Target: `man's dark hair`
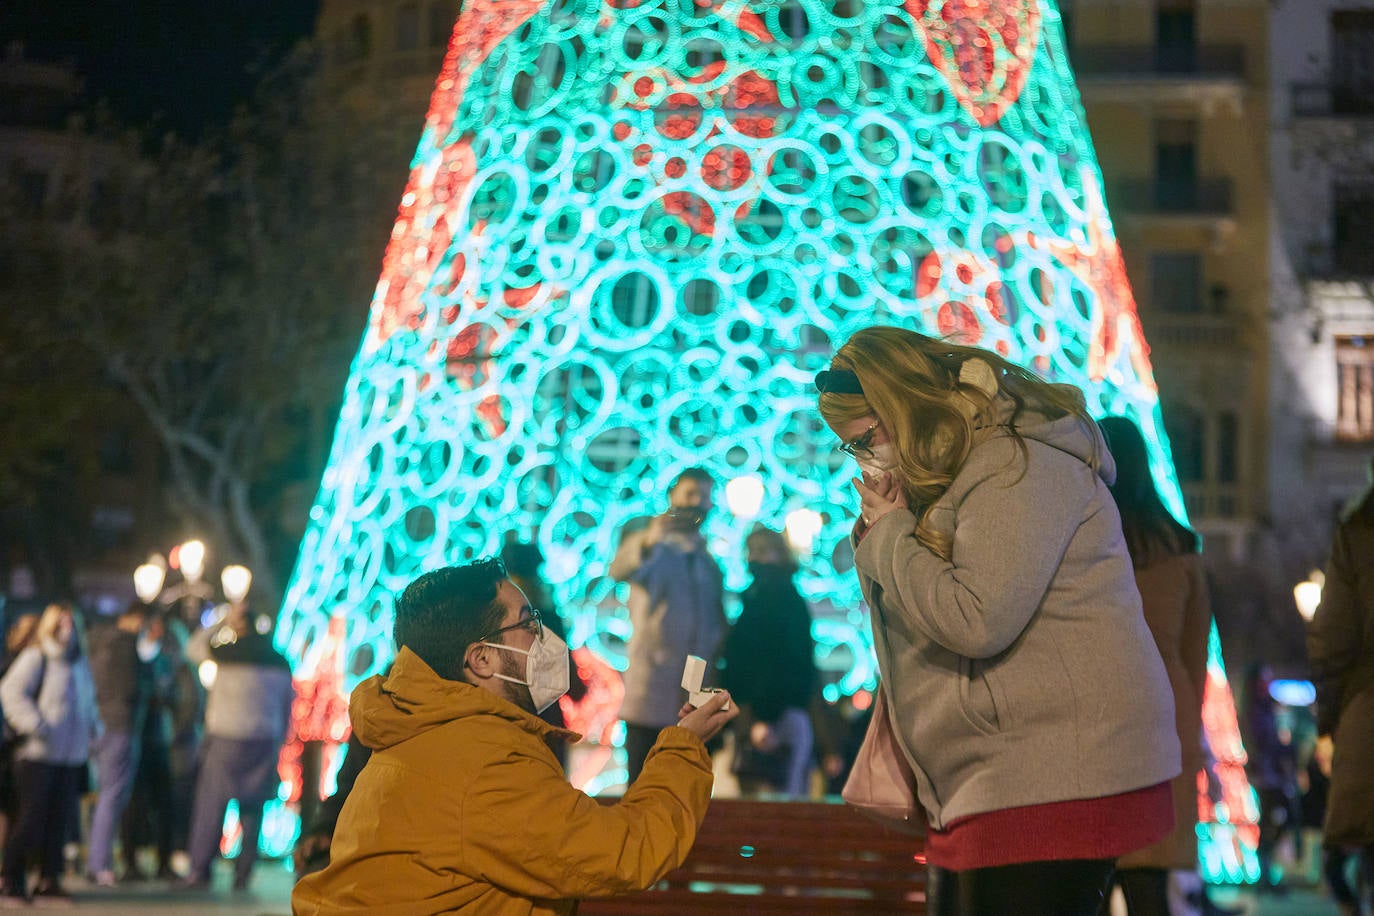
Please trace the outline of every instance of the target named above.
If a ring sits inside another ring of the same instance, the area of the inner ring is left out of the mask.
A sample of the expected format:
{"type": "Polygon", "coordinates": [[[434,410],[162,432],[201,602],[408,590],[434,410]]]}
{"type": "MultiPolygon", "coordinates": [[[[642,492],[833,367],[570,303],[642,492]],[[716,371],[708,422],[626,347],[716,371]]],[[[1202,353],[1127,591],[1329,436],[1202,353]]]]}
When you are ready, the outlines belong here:
{"type": "Polygon", "coordinates": [[[425,573],[408,585],[397,602],[394,615],[393,638],[398,647],[406,646],[424,661],[443,679],[464,681],[464,661],[467,648],[501,626],[504,612],[495,602],[499,583],[507,578],[506,566],[497,558],[488,558],[468,565],[447,567],[425,573]]]}
{"type": "Polygon", "coordinates": [[[673,480],[668,489],[671,494],[683,480],[690,479],[708,486],[714,486],[715,480],[709,471],[701,467],[690,467],[679,473],[673,480]]]}

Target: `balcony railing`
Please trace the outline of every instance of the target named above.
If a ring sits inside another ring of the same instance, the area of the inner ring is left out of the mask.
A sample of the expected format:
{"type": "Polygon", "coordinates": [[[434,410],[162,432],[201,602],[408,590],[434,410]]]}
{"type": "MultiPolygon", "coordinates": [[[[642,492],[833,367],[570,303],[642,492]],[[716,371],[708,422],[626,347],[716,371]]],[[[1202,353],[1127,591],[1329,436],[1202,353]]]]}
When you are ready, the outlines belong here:
{"type": "Polygon", "coordinates": [[[1228,217],[1233,215],[1232,184],[1230,178],[1202,178],[1192,180],[1160,179],[1125,180],[1115,184],[1112,205],[1131,213],[1191,216],[1228,217]]]}
{"type": "Polygon", "coordinates": [[[1328,82],[1318,83],[1295,83],[1291,85],[1292,99],[1292,112],[1294,117],[1374,117],[1374,87],[1359,87],[1328,82]]]}
{"type": "Polygon", "coordinates": [[[1225,519],[1246,515],[1247,507],[1241,486],[1234,484],[1209,484],[1202,482],[1186,482],[1181,485],[1189,518],[1195,521],[1202,519],[1225,519]]]}
{"type": "Polygon", "coordinates": [[[1241,340],[1236,322],[1228,315],[1164,313],[1155,313],[1146,317],[1145,328],[1150,343],[1162,350],[1166,348],[1205,348],[1211,350],[1235,349],[1241,340]]]}
{"type": "Polygon", "coordinates": [[[1130,46],[1089,45],[1073,47],[1068,54],[1079,77],[1122,78],[1160,78],[1243,79],[1245,75],[1245,47],[1237,45],[1195,45],[1173,46],[1136,45],[1130,46]]]}

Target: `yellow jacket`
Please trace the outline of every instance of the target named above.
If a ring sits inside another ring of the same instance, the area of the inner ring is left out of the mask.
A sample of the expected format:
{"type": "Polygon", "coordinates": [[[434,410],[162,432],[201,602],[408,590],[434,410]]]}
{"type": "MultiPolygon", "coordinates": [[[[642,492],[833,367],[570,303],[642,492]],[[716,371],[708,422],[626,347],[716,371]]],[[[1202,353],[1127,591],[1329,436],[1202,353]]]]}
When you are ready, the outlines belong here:
{"type": "Polygon", "coordinates": [[[711,764],[701,741],[686,728],[664,728],[638,779],[617,805],[604,806],[570,785],[544,739],[551,734],[577,736],[552,727],[485,689],[442,679],[416,655],[403,646],[389,675],[363,681],[351,695],[350,717],[360,740],[374,751],[342,809],[332,844],[330,866],[299,881],[291,898],[294,914],[396,916],[461,912],[471,914],[566,914],[574,912],[576,898],[612,895],[646,888],[685,859],[707,808],[712,782],[711,764]]]}

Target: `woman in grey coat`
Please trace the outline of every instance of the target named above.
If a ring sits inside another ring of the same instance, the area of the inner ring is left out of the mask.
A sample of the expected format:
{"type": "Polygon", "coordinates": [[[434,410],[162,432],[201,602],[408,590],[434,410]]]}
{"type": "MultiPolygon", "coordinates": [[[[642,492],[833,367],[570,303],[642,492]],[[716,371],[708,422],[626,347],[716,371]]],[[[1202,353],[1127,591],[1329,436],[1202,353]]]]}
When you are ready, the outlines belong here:
{"type": "MultiPolygon", "coordinates": [[[[1318,696],[1318,731],[1335,739],[1323,843],[1336,854],[1346,849],[1360,849],[1368,885],[1374,888],[1374,462],[1370,468],[1371,486],[1345,515],[1335,533],[1320,606],[1310,622],[1307,633],[1307,647],[1318,696]]],[[[1341,900],[1348,907],[1358,907],[1354,900],[1341,900]]]]}
{"type": "Polygon", "coordinates": [[[817,379],[820,413],[864,473],[853,481],[861,506],[854,532],[854,565],[872,616],[874,645],[892,730],[906,754],[927,819],[928,911],[933,916],[1096,916],[1117,857],[1163,839],[1173,825],[1170,780],[1181,771],[1169,679],[1143,615],[1119,516],[1109,491],[1115,467],[1077,389],[1047,382],[989,351],[947,343],[900,328],[872,327],[856,332],[817,379]]]}
{"type": "Polygon", "coordinates": [[[0,705],[13,736],[9,740],[20,742],[14,752],[19,807],[16,821],[5,844],[3,870],[0,874],[0,898],[27,898],[27,867],[37,859],[41,876],[33,896],[50,900],[68,898],[60,883],[66,826],[73,823],[92,742],[102,731],[91,674],[86,660],[80,624],[70,603],[49,604],[39,621],[35,642],[18,655],[0,682],[0,705]]]}

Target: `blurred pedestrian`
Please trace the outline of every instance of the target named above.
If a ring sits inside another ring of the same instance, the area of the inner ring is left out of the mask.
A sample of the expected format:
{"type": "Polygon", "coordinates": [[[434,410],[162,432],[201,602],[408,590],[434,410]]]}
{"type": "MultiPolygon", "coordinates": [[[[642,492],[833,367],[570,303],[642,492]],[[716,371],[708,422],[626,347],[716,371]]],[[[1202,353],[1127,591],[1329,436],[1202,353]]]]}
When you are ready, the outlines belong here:
{"type": "Polygon", "coordinates": [[[152,845],[155,850],[156,871],[152,874],[159,879],[177,878],[172,866],[172,856],[178,831],[183,835],[182,846],[189,821],[189,803],[184,807],[186,824],[177,830],[178,807],[172,777],[171,750],[174,730],[173,715],[176,704],[177,668],[188,668],[184,655],[184,629],[179,620],[169,614],[157,613],[149,616],[146,637],[158,645],[160,651],[148,661],[150,693],[140,744],[141,751],[129,805],[125,809],[121,831],[122,881],[143,881],[150,877],[139,864],[138,853],[141,846],[152,845]]]}
{"type": "Polygon", "coordinates": [[[1117,857],[1161,840],[1173,826],[1170,781],[1181,769],[1169,680],[1143,615],[1119,516],[1108,489],[1115,467],[1078,389],[1045,381],[988,350],[956,345],[896,327],[872,327],[856,332],[817,378],[820,413],[863,472],[853,480],[860,506],[853,534],[854,564],[871,613],[874,645],[892,730],[910,760],[927,821],[928,911],[933,914],[1041,914],[1097,916],[1117,857]]]}
{"type": "Polygon", "coordinates": [[[722,652],[722,684],[740,706],[740,715],[730,727],[735,737],[735,773],[745,791],[767,790],[799,799],[808,795],[815,736],[810,710],[819,688],[809,609],[793,581],[799,567],[782,533],[757,525],[746,539],[747,564],[754,579],[742,595],[741,612],[727,637],[722,652]]]}
{"type": "Polygon", "coordinates": [[[237,800],[242,839],[235,863],[233,885],[236,890],[247,889],[257,857],[264,807],[277,789],[277,759],[289,728],[294,691],[289,661],[273,646],[271,617],[252,614],[242,604],[230,607],[224,617],[193,636],[187,648],[188,659],[197,664],[214,661],[215,673],[206,706],[205,733],[195,791],[190,831],[190,872],[183,884],[192,889],[209,888],[212,864],[218,855],[227,805],[232,800],[237,800]]]}
{"type": "Polygon", "coordinates": [[[1201,708],[1206,683],[1208,646],[1212,617],[1198,534],[1177,521],[1161,501],[1152,473],[1145,440],[1136,424],[1125,417],[1109,417],[1099,421],[1116,468],[1116,480],[1109,488],[1118,508],[1146,620],[1165,665],[1174,699],[1175,727],[1182,753],[1182,771],[1171,783],[1175,827],[1162,841],[1118,859],[1114,881],[1121,887],[1130,916],[1169,916],[1168,878],[1170,870],[1197,871],[1198,772],[1203,765],[1201,708]]]}
{"type": "MultiPolygon", "coordinates": [[[[2,848],[17,813],[18,803],[14,754],[18,741],[10,728],[5,725],[4,736],[0,738],[0,848],[2,848]]],[[[0,679],[4,675],[20,652],[34,642],[40,615],[35,612],[18,616],[13,620],[5,634],[4,654],[0,662],[0,679]]]]}
{"type": "Polygon", "coordinates": [[[137,599],[112,622],[103,622],[92,627],[88,634],[91,671],[104,732],[92,749],[98,794],[91,820],[86,867],[89,879],[98,886],[109,887],[116,883],[113,862],[114,839],[129,800],[138,766],[145,719],[152,690],[149,662],[159,649],[158,644],[143,638],[148,608],[137,599]]]}
{"type": "Polygon", "coordinates": [[[1369,467],[1370,485],[1355,501],[1337,526],[1326,571],[1321,602],[1307,629],[1307,649],[1318,694],[1318,734],[1334,739],[1324,841],[1328,849],[1339,852],[1348,848],[1360,850],[1366,886],[1374,897],[1374,460],[1369,467]]]}
{"type": "Polygon", "coordinates": [[[102,730],[81,624],[71,603],[48,604],[37,626],[35,643],[21,651],[0,682],[0,698],[6,723],[16,735],[15,768],[19,804],[16,820],[6,841],[3,866],[0,870],[0,898],[10,902],[27,897],[27,870],[36,861],[40,876],[33,897],[42,902],[70,902],[61,882],[68,827],[77,817],[80,797],[84,792],[91,746],[102,730]]]}
{"type": "Polygon", "coordinates": [[[628,646],[621,717],[624,721],[629,783],[637,779],[645,759],[661,729],[677,722],[683,667],[689,654],[706,659],[709,678],[728,626],[723,607],[723,576],[700,530],[713,505],[714,478],[703,468],[690,468],[680,473],[668,487],[668,511],[654,517],[633,519],[622,528],[618,549],[608,568],[612,579],[630,584],[628,607],[632,629],[628,646]]]}
{"type": "Polygon", "coordinates": [[[1299,835],[1298,777],[1297,754],[1289,733],[1280,727],[1277,702],[1269,692],[1274,676],[1269,666],[1262,662],[1254,662],[1248,667],[1245,683],[1245,745],[1247,752],[1246,774],[1259,802],[1259,834],[1256,851],[1260,870],[1258,890],[1280,893],[1284,891],[1275,861],[1276,853],[1282,840],[1290,836],[1295,844],[1299,835]]]}

